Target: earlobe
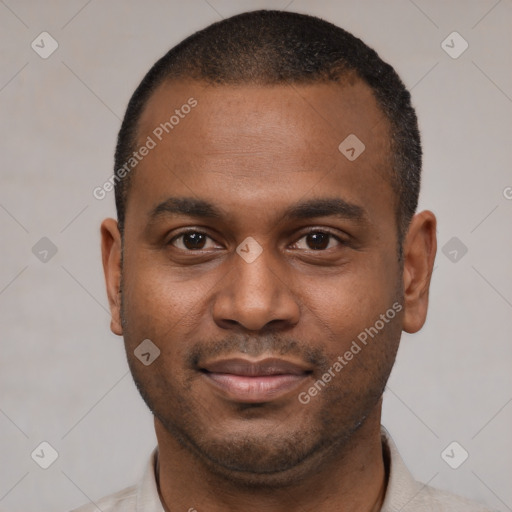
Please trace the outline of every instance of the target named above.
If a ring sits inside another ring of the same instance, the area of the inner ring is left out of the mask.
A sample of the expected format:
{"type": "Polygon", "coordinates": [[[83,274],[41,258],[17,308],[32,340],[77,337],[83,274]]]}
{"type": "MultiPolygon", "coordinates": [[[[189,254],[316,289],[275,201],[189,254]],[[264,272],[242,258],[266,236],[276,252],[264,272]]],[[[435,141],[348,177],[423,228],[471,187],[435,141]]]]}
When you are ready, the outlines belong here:
{"type": "Polygon", "coordinates": [[[116,219],[108,218],[103,221],[101,225],[101,241],[102,259],[108,299],[111,312],[111,329],[114,334],[123,335],[121,319],[121,237],[116,219]]]}
{"type": "Polygon", "coordinates": [[[413,333],[419,331],[425,322],[427,313],[430,282],[437,248],[436,233],[436,216],[430,211],[426,210],[413,216],[404,244],[404,265],[403,276],[405,312],[404,313],[403,328],[404,332],[413,333]]]}

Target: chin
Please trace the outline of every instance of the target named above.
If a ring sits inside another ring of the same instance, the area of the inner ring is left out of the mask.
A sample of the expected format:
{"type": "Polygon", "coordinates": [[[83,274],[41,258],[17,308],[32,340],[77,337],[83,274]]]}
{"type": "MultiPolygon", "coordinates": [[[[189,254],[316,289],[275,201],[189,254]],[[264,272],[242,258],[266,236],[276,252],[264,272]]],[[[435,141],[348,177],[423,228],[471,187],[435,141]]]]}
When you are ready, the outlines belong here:
{"type": "Polygon", "coordinates": [[[249,429],[229,428],[225,425],[212,432],[211,425],[205,427],[183,430],[173,422],[161,421],[164,427],[179,443],[182,447],[192,453],[198,462],[208,471],[239,487],[254,488],[262,487],[269,488],[279,488],[295,485],[312,474],[318,468],[322,466],[333,452],[333,448],[340,443],[333,439],[333,431],[327,432],[324,425],[306,426],[285,429],[276,427],[258,429],[255,425],[249,429]]]}

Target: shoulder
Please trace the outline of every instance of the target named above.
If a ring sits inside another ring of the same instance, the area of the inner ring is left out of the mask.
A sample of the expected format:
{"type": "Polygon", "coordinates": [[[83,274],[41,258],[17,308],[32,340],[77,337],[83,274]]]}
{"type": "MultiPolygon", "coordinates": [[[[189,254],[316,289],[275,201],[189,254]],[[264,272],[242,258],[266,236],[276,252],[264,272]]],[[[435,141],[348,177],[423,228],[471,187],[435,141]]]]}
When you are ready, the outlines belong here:
{"type": "Polygon", "coordinates": [[[418,493],[407,505],[402,512],[416,511],[420,510],[442,512],[491,512],[490,509],[481,504],[453,494],[449,492],[434,488],[430,486],[423,486],[418,493]]]}
{"type": "Polygon", "coordinates": [[[70,512],[134,512],[142,510],[146,512],[163,512],[156,481],[155,472],[155,465],[158,448],[157,446],[151,454],[146,464],[146,467],[141,480],[136,484],[115,493],[89,503],[73,510],[70,512]]]}
{"type": "Polygon", "coordinates": [[[416,481],[407,468],[387,430],[382,426],[383,455],[388,472],[388,484],[381,512],[491,512],[491,510],[483,505],[443,490],[438,489],[416,481]]]}
{"type": "Polygon", "coordinates": [[[72,512],[135,512],[136,508],[137,492],[137,486],[134,485],[108,496],[102,498],[93,503],[91,502],[71,511],[72,512]]]}

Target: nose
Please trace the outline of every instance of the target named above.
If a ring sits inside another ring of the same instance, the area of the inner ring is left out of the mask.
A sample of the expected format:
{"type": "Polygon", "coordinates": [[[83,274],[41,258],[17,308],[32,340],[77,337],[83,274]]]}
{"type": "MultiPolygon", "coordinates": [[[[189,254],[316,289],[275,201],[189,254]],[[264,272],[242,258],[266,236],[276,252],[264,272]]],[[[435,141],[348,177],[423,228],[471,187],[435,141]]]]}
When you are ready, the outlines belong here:
{"type": "Polygon", "coordinates": [[[272,324],[273,328],[294,326],[298,321],[300,313],[298,298],[294,292],[294,285],[289,276],[276,261],[269,249],[264,249],[254,261],[246,260],[237,253],[233,253],[233,263],[234,267],[219,284],[218,290],[214,297],[212,313],[215,323],[223,328],[243,327],[246,331],[258,331],[263,330],[272,324]]]}

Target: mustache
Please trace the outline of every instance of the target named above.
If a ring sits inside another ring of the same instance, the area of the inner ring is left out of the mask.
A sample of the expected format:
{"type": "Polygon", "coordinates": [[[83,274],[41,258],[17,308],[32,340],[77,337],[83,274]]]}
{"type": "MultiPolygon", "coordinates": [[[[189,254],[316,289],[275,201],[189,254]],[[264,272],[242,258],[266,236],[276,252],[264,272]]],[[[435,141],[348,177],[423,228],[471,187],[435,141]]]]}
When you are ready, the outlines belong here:
{"type": "Polygon", "coordinates": [[[242,354],[255,358],[265,354],[274,356],[281,356],[290,355],[302,360],[312,366],[324,370],[329,367],[329,360],[324,351],[317,347],[307,345],[293,338],[283,337],[273,334],[262,336],[253,336],[232,334],[222,339],[198,342],[191,346],[186,355],[187,366],[194,369],[198,369],[201,363],[223,356],[234,356],[242,354]]]}

